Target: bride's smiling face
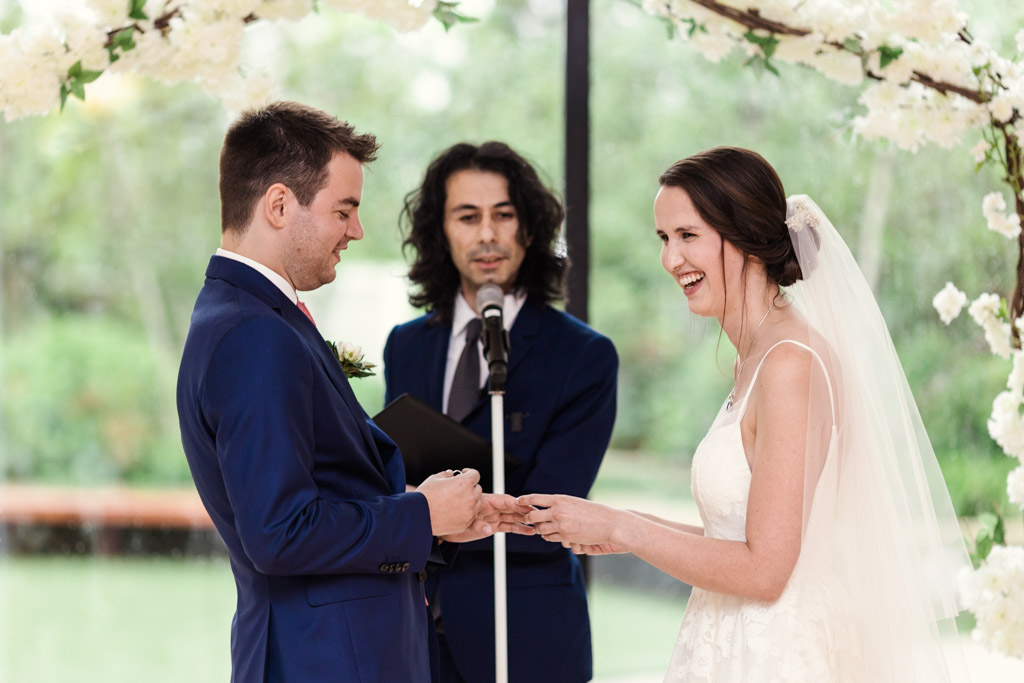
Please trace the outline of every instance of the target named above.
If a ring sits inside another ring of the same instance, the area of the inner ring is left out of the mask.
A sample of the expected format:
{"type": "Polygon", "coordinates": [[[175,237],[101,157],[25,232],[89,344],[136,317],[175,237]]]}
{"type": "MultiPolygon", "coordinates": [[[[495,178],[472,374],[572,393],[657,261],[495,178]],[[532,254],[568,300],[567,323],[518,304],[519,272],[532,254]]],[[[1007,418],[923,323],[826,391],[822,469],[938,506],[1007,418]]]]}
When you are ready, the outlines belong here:
{"type": "Polygon", "coordinates": [[[679,187],[662,186],[655,200],[654,207],[656,231],[662,242],[661,261],[663,266],[685,292],[691,313],[722,320],[726,309],[726,276],[730,275],[728,286],[729,291],[740,292],[738,275],[742,270],[743,254],[702,219],[687,193],[679,187]]]}

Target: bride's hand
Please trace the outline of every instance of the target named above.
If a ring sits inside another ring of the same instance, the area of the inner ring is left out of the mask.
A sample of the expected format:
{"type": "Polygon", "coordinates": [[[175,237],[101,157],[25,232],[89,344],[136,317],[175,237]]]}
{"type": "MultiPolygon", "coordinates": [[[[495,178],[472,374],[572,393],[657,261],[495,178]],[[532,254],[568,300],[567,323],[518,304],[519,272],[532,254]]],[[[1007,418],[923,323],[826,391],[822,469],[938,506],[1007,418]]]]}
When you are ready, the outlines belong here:
{"type": "Polygon", "coordinates": [[[562,542],[563,546],[571,549],[572,552],[577,555],[587,555],[592,556],[627,553],[627,551],[612,543],[598,544],[590,544],[588,545],[562,542]]]}
{"type": "Polygon", "coordinates": [[[614,517],[621,512],[609,506],[566,495],[530,494],[518,497],[517,503],[522,506],[531,506],[538,508],[526,515],[527,523],[532,524],[535,531],[548,541],[586,546],[608,544],[612,543],[611,533],[615,528],[614,517]]]}

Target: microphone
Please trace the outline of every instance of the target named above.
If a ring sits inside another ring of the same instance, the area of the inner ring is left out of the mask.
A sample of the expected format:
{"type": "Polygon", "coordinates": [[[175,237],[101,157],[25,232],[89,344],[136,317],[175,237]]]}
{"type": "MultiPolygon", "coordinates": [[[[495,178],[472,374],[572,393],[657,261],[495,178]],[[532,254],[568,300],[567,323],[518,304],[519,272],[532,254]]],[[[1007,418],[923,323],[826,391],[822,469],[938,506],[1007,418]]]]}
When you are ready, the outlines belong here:
{"type": "Polygon", "coordinates": [[[477,295],[477,308],[483,320],[483,335],[484,353],[489,369],[489,392],[494,393],[504,392],[507,379],[509,342],[503,322],[503,313],[504,293],[498,285],[489,282],[480,288],[477,295]]]}

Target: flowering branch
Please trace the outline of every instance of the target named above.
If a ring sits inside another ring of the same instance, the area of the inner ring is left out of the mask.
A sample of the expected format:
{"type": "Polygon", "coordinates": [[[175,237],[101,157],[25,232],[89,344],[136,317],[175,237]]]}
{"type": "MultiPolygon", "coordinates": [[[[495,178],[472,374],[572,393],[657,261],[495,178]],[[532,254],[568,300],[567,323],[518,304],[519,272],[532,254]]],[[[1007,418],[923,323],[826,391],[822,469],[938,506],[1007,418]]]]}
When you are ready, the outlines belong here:
{"type": "Polygon", "coordinates": [[[239,110],[273,98],[269,74],[255,72],[247,73],[242,69],[241,44],[243,28],[258,21],[299,20],[323,4],[343,12],[358,13],[393,24],[398,31],[412,31],[434,18],[448,29],[456,24],[476,21],[457,12],[458,1],[446,0],[201,0],[162,3],[161,15],[152,18],[145,12],[146,0],[87,0],[92,17],[79,12],[58,14],[49,30],[32,32],[19,28],[8,34],[0,34],[0,63],[7,65],[0,72],[0,107],[6,120],[47,113],[59,103],[62,109],[69,95],[85,100],[86,86],[108,71],[133,72],[170,84],[188,81],[198,82],[204,90],[221,98],[227,108],[239,110]]]}
{"type": "MultiPolygon", "coordinates": [[[[1005,197],[997,191],[986,195],[981,208],[989,228],[1015,241],[1018,257],[1016,280],[1009,306],[997,294],[983,293],[969,307],[970,316],[982,327],[991,352],[1014,362],[1006,390],[995,399],[988,427],[991,436],[1008,455],[1024,460],[1024,354],[1019,333],[1024,330],[1024,163],[1020,141],[1024,131],[1024,63],[1007,60],[971,37],[951,0],[916,0],[904,3],[864,0],[855,6],[836,1],[782,3],[772,0],[742,0],[744,7],[732,6],[718,0],[638,0],[646,11],[667,20],[677,33],[715,62],[738,45],[754,60],[776,74],[772,59],[806,65],[841,83],[863,88],[860,101],[868,111],[854,120],[854,130],[867,139],[888,139],[904,150],[915,151],[925,141],[951,148],[968,130],[979,129],[983,140],[972,150],[978,169],[987,163],[998,164],[1013,195],[1013,212],[1008,215],[1005,197]]],[[[1024,614],[1016,621],[1006,619],[1006,605],[1020,604],[1020,582],[1009,578],[1024,572],[1024,548],[1006,548],[999,510],[985,520],[976,540],[974,557],[980,569],[964,580],[964,600],[979,620],[975,634],[994,648],[1024,658],[1024,614]],[[1006,590],[991,590],[996,584],[1006,584],[1006,590]]],[[[949,282],[932,300],[943,322],[948,325],[966,305],[967,296],[949,282]]],[[[1024,463],[1008,477],[1009,501],[1024,506],[1024,463]]],[[[1024,33],[1017,35],[1018,52],[1024,55],[1024,33]]]]}

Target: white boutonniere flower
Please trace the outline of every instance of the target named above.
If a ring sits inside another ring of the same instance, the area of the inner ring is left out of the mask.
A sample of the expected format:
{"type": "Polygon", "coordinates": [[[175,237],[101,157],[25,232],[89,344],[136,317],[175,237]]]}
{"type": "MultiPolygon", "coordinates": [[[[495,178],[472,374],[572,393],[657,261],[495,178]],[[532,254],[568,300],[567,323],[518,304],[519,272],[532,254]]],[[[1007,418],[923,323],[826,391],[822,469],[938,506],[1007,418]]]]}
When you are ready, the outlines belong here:
{"type": "Polygon", "coordinates": [[[343,371],[348,378],[373,376],[375,373],[371,370],[377,365],[365,361],[363,352],[360,346],[346,342],[333,342],[328,340],[327,343],[341,366],[343,371]]]}

